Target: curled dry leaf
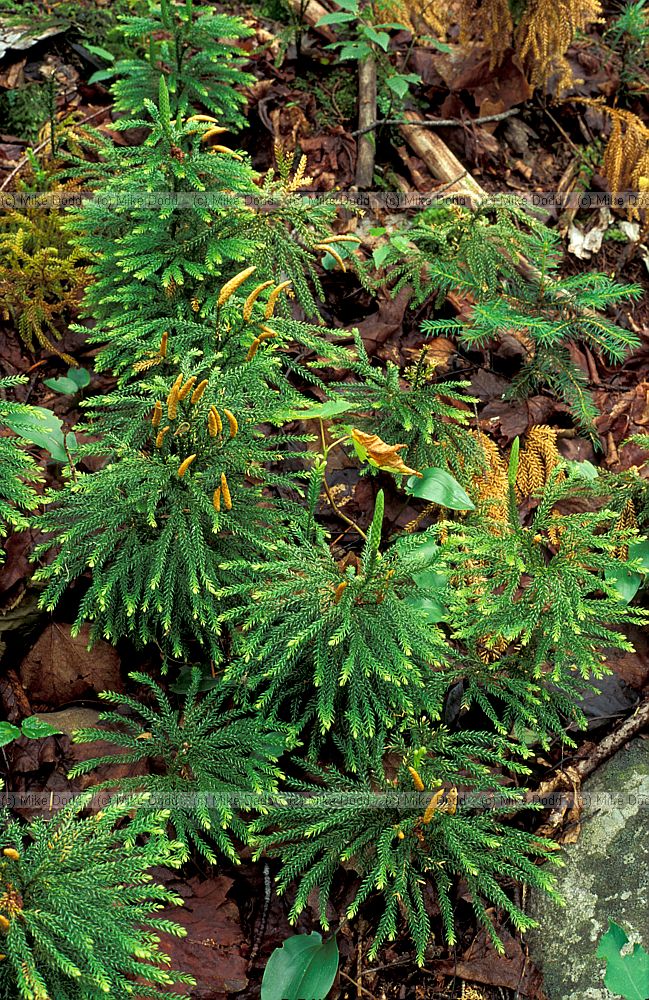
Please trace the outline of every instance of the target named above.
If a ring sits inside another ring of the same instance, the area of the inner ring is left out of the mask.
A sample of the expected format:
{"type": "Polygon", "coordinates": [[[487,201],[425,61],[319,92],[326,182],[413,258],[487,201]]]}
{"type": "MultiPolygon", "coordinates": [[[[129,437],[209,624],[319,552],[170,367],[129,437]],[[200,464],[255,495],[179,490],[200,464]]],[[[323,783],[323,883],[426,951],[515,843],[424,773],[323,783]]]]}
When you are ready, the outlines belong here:
{"type": "Polygon", "coordinates": [[[351,433],[352,439],[361,447],[370,461],[382,469],[399,474],[421,476],[421,473],[407,466],[399,454],[400,450],[407,446],[403,444],[389,445],[376,434],[367,434],[353,427],[351,433]]]}

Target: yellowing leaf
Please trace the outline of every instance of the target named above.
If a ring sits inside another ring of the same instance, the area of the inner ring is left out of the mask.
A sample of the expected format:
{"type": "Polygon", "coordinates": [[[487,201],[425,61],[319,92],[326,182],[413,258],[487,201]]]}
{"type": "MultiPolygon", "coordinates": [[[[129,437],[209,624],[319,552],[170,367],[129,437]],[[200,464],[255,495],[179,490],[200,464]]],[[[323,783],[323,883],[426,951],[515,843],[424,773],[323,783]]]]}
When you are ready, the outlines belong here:
{"type": "Polygon", "coordinates": [[[421,473],[406,466],[398,452],[407,445],[403,444],[389,445],[375,434],[367,434],[353,427],[351,433],[357,452],[362,459],[366,459],[380,468],[398,474],[421,476],[421,473]]]}

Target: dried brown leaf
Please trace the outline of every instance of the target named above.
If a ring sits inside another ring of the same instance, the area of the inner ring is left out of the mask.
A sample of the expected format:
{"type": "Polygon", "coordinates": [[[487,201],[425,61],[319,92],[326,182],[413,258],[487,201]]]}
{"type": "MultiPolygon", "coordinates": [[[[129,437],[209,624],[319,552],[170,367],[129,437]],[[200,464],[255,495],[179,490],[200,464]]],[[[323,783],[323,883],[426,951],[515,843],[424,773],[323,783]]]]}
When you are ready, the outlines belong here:
{"type": "Polygon", "coordinates": [[[381,468],[398,474],[422,476],[421,472],[406,466],[398,452],[407,445],[403,444],[389,445],[376,434],[368,434],[357,429],[353,428],[351,432],[352,437],[366,452],[369,459],[381,468]]]}

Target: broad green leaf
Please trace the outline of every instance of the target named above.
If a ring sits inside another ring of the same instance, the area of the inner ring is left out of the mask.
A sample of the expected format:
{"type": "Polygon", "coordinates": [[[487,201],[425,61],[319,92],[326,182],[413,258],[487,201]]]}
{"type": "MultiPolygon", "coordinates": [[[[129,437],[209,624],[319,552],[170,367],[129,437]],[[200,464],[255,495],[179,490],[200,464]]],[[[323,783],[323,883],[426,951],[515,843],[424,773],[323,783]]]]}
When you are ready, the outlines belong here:
{"type": "Polygon", "coordinates": [[[53,390],[62,394],[73,395],[77,393],[79,388],[76,382],[72,379],[65,376],[44,380],[44,385],[53,390]]]}
{"type": "Polygon", "coordinates": [[[372,42],[379,46],[383,51],[387,51],[390,41],[390,37],[388,33],[383,31],[378,31],[370,25],[365,25],[362,29],[363,34],[372,42]]]}
{"type": "MultiPolygon", "coordinates": [[[[192,679],[192,674],[191,667],[181,667],[179,672],[178,679],[169,685],[170,690],[177,694],[186,694],[190,687],[192,679]]],[[[213,677],[210,673],[206,673],[201,679],[198,687],[199,692],[204,692],[209,691],[219,686],[222,682],[218,677],[213,677]]]]}
{"type": "Polygon", "coordinates": [[[355,14],[338,11],[337,12],[329,13],[321,17],[317,23],[316,27],[328,25],[335,25],[350,22],[355,20],[355,14]]]}
{"type": "Polygon", "coordinates": [[[605,578],[614,588],[621,600],[628,604],[634,598],[640,587],[643,579],[642,575],[633,571],[628,570],[621,566],[605,570],[605,578]]]}
{"type": "Polygon", "coordinates": [[[612,584],[622,600],[628,604],[635,596],[643,583],[644,575],[649,573],[649,540],[639,542],[633,542],[629,544],[629,560],[640,562],[640,571],[629,570],[622,565],[608,569],[605,573],[605,578],[612,584]]]}
{"type": "Polygon", "coordinates": [[[408,239],[403,236],[396,235],[396,236],[391,237],[390,242],[393,247],[403,253],[409,253],[412,248],[408,239]]]}
{"type": "MultiPolygon", "coordinates": [[[[407,602],[424,613],[429,623],[438,623],[447,617],[448,611],[446,607],[437,595],[444,590],[448,582],[448,574],[435,569],[429,569],[414,574],[413,579],[417,585],[425,594],[414,595],[407,598],[407,602]]],[[[435,557],[439,551],[439,546],[430,539],[416,550],[418,556],[429,552],[431,559],[435,557]]]]}
{"type": "Polygon", "coordinates": [[[62,732],[47,722],[36,716],[32,716],[24,719],[21,725],[22,734],[26,737],[32,739],[37,739],[59,734],[62,732]]]}
{"type": "Polygon", "coordinates": [[[271,954],[264,973],[261,989],[261,1000],[325,1000],[333,984],[338,968],[339,956],[337,942],[333,936],[323,943],[321,936],[317,931],[307,935],[296,935],[285,940],[282,945],[271,954]]]}
{"type": "Polygon", "coordinates": [[[645,573],[649,573],[649,539],[641,542],[633,542],[629,544],[629,560],[639,561],[641,571],[645,573]]]}
{"type": "Polygon", "coordinates": [[[460,484],[447,472],[440,468],[433,467],[423,470],[422,478],[413,476],[408,479],[406,488],[408,493],[415,497],[423,499],[454,510],[474,510],[475,506],[460,484]]]}
{"type": "Polygon", "coordinates": [[[441,41],[434,36],[430,35],[423,35],[418,38],[419,43],[436,49],[441,52],[450,53],[452,50],[451,46],[441,41]]]}
{"type": "Polygon", "coordinates": [[[85,44],[85,48],[92,54],[96,55],[110,63],[114,62],[115,58],[114,54],[98,45],[89,44],[85,44]]]}
{"type": "MultiPolygon", "coordinates": [[[[433,539],[423,537],[422,541],[412,551],[419,561],[424,557],[432,562],[438,558],[440,551],[440,547],[433,539]]],[[[394,544],[398,550],[407,546],[410,552],[410,544],[412,540],[412,536],[404,535],[398,538],[394,544]]],[[[422,574],[417,574],[416,579],[422,574]]],[[[431,572],[438,572],[435,569],[431,572]]]]}
{"type": "Polygon", "coordinates": [[[411,596],[406,599],[408,604],[416,609],[420,610],[430,624],[435,624],[445,620],[448,613],[447,609],[442,602],[433,598],[411,596]]]}
{"type": "Polygon", "coordinates": [[[92,74],[88,81],[89,84],[99,83],[114,77],[116,73],[115,67],[110,69],[100,70],[92,74]]]}
{"type": "Polygon", "coordinates": [[[370,46],[367,43],[361,42],[359,43],[351,43],[345,44],[340,48],[339,55],[340,59],[354,59],[359,60],[364,58],[371,54],[372,50],[370,46]]]}
{"type": "Polygon", "coordinates": [[[342,399],[338,399],[319,404],[315,404],[307,409],[301,410],[294,410],[285,415],[285,420],[292,420],[327,419],[357,408],[357,405],[349,401],[342,399]]]}
{"type": "Polygon", "coordinates": [[[577,474],[588,480],[594,480],[598,478],[599,472],[596,466],[586,460],[582,461],[570,461],[568,464],[572,471],[577,474]]]}
{"type": "Polygon", "coordinates": [[[67,462],[68,458],[65,450],[62,426],[62,421],[50,410],[40,407],[32,407],[30,412],[16,413],[6,418],[5,422],[8,427],[21,437],[33,444],[48,451],[55,461],[67,462]]]}
{"type": "Polygon", "coordinates": [[[414,574],[413,578],[420,589],[425,590],[431,593],[437,593],[445,588],[449,577],[446,573],[435,570],[427,570],[422,572],[414,574]]]}
{"type": "Polygon", "coordinates": [[[410,83],[404,76],[398,75],[387,77],[386,82],[388,87],[401,99],[405,97],[409,90],[410,83]]]}
{"type": "Polygon", "coordinates": [[[21,730],[14,725],[6,721],[2,721],[0,724],[0,747],[4,747],[21,736],[21,730]]]}
{"type": "Polygon", "coordinates": [[[596,957],[605,959],[607,963],[605,985],[610,992],[627,1000],[649,1000],[649,954],[637,943],[629,954],[622,955],[621,950],[629,941],[624,929],[614,922],[609,920],[609,929],[600,940],[596,957]]]}
{"type": "Polygon", "coordinates": [[[89,385],[91,380],[89,371],[82,367],[77,368],[72,368],[68,370],[67,377],[73,380],[79,388],[83,388],[89,385]]]}
{"type": "Polygon", "coordinates": [[[373,261],[376,268],[380,268],[388,257],[392,248],[389,243],[387,243],[373,249],[373,261]]]}

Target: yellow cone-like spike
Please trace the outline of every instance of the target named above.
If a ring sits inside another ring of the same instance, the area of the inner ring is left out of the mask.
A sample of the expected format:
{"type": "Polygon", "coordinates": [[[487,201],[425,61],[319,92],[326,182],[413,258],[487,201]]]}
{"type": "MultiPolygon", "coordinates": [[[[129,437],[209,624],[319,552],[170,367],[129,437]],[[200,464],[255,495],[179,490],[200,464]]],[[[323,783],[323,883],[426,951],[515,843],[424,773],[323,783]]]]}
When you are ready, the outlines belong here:
{"type": "Polygon", "coordinates": [[[236,418],[232,412],[226,408],[224,408],[224,413],[228,421],[230,433],[230,437],[233,438],[237,435],[238,431],[238,422],[236,418]]]}
{"type": "Polygon", "coordinates": [[[155,444],[158,449],[162,448],[163,443],[166,435],[170,430],[170,426],[168,425],[159,431],[157,435],[155,444]]]}
{"type": "Polygon", "coordinates": [[[256,270],[256,266],[250,266],[240,272],[222,286],[217,303],[218,306],[225,304],[239,286],[245,282],[256,270]]]}
{"type": "Polygon", "coordinates": [[[204,379],[197,385],[192,394],[190,402],[193,404],[195,404],[200,400],[206,389],[208,384],[208,379],[204,379]]]}
{"type": "Polygon", "coordinates": [[[178,469],[178,477],[182,478],[196,458],[196,454],[193,454],[184,459],[180,465],[178,469]]]}
{"type": "Polygon", "coordinates": [[[178,400],[181,401],[188,395],[193,388],[196,381],[196,376],[191,376],[185,384],[180,389],[178,393],[178,400]]]}
{"type": "Polygon", "coordinates": [[[226,510],[232,510],[232,502],[229,487],[225,473],[222,473],[221,478],[221,491],[224,505],[226,510]]]}
{"type": "Polygon", "coordinates": [[[284,281],[275,288],[271,293],[268,299],[264,315],[266,319],[272,318],[277,300],[284,289],[288,288],[293,283],[290,281],[284,281]]]}
{"type": "Polygon", "coordinates": [[[319,249],[329,253],[336,261],[340,267],[343,272],[346,272],[346,266],[341,256],[331,246],[321,243],[315,245],[315,249],[319,249]]]}
{"type": "Polygon", "coordinates": [[[219,412],[213,404],[210,408],[208,415],[208,432],[211,437],[216,437],[222,430],[222,421],[219,412]]]}
{"type": "Polygon", "coordinates": [[[246,361],[251,361],[256,354],[258,349],[261,342],[260,338],[258,336],[251,344],[246,356],[246,361]]]}
{"type": "Polygon", "coordinates": [[[409,766],[408,770],[411,775],[415,787],[417,791],[423,791],[425,787],[423,782],[419,774],[414,768],[409,766]]]}
{"type": "Polygon", "coordinates": [[[227,147],[220,145],[214,145],[209,148],[208,152],[213,153],[219,153],[224,155],[228,155],[235,159],[239,161],[243,161],[243,156],[235,151],[227,147]]]}
{"type": "Polygon", "coordinates": [[[202,134],[201,138],[201,142],[202,142],[215,136],[225,134],[228,130],[227,128],[218,126],[214,126],[202,134]]]}
{"type": "Polygon", "coordinates": [[[422,822],[425,826],[430,823],[435,813],[438,809],[441,801],[444,796],[445,790],[442,788],[437,791],[431,798],[422,818],[422,822]]]}
{"type": "Polygon", "coordinates": [[[250,294],[245,301],[243,308],[242,315],[245,322],[247,322],[251,319],[254,304],[261,292],[273,284],[272,280],[268,280],[258,285],[250,294]]]}

